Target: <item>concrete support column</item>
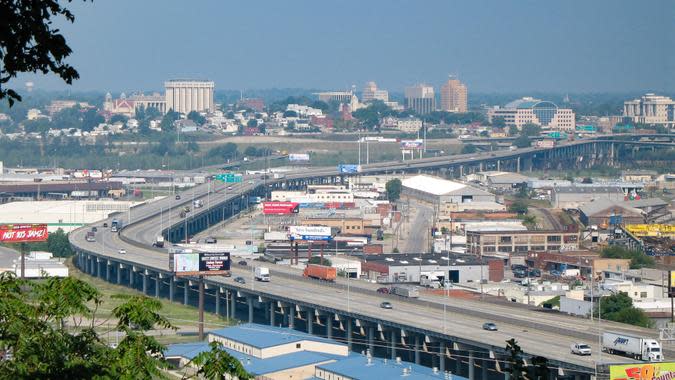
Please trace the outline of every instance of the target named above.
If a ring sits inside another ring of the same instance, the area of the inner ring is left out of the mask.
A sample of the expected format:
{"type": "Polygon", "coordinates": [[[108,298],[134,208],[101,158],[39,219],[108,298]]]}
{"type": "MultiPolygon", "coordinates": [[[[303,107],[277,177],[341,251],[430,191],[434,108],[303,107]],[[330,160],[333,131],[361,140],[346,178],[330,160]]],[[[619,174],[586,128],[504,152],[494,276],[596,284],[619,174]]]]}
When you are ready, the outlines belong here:
{"type": "Polygon", "coordinates": [[[475,371],[474,364],[475,358],[474,360],[474,355],[472,351],[469,351],[468,366],[468,376],[469,380],[475,380],[475,376],[474,371],[475,371]]]}
{"type": "Polygon", "coordinates": [[[309,334],[313,334],[313,327],[314,313],[314,309],[308,309],[306,313],[307,333],[309,334]]]}
{"type": "Polygon", "coordinates": [[[390,333],[390,346],[391,360],[395,360],[396,356],[396,330],[394,329],[392,329],[390,333]]]}
{"type": "Polygon", "coordinates": [[[275,308],[274,301],[271,301],[269,305],[269,318],[270,326],[274,326],[275,324],[275,308]]]}
{"type": "Polygon", "coordinates": [[[175,284],[175,278],[173,275],[169,280],[169,298],[170,302],[174,302],[175,284]]]}
{"type": "Polygon", "coordinates": [[[414,360],[415,364],[420,364],[420,336],[418,335],[415,336],[414,349],[414,360]]]}
{"type": "Polygon", "coordinates": [[[330,314],[327,316],[326,323],[326,334],[328,339],[332,339],[333,321],[333,316],[334,315],[330,314]]]}
{"type": "Polygon", "coordinates": [[[155,279],[155,298],[159,298],[160,297],[161,281],[160,275],[158,272],[155,279]]]}
{"type": "Polygon", "coordinates": [[[483,359],[481,362],[481,380],[487,380],[488,376],[488,372],[489,360],[483,359]]]}
{"type": "Polygon", "coordinates": [[[497,160],[497,171],[500,171],[500,160],[497,160]]]}
{"type": "Polygon", "coordinates": [[[374,330],[375,330],[374,326],[368,326],[368,350],[370,351],[371,355],[374,355],[374,330]]]}
{"type": "Polygon", "coordinates": [[[291,305],[289,308],[288,320],[288,324],[290,329],[294,329],[295,310],[295,306],[291,305]]]}
{"type": "Polygon", "coordinates": [[[188,305],[189,299],[189,288],[190,290],[189,280],[185,280],[184,283],[184,288],[183,303],[184,305],[188,305]]]}
{"type": "Polygon", "coordinates": [[[460,376],[461,376],[462,370],[461,365],[461,361],[459,357],[457,355],[455,358],[455,370],[454,374],[460,376]]]}
{"type": "Polygon", "coordinates": [[[440,372],[444,372],[445,371],[446,353],[446,347],[445,342],[439,342],[439,368],[440,372]]]}
{"type": "Polygon", "coordinates": [[[352,334],[353,336],[352,329],[352,322],[351,318],[347,318],[346,320],[347,326],[347,334],[346,332],[347,338],[348,350],[351,351],[352,349],[353,344],[352,341],[352,334]]]}
{"type": "Polygon", "coordinates": [[[236,293],[234,290],[231,295],[231,301],[230,314],[231,314],[230,318],[234,319],[236,316],[236,293]]]}
{"type": "Polygon", "coordinates": [[[106,260],[105,266],[106,264],[105,276],[105,280],[108,282],[110,282],[111,272],[111,265],[110,261],[108,261],[106,260]]]}
{"type": "Polygon", "coordinates": [[[122,269],[123,269],[119,264],[116,266],[117,276],[117,283],[119,286],[122,282],[122,269]]]}
{"type": "Polygon", "coordinates": [[[148,279],[149,274],[144,272],[142,275],[142,291],[144,295],[147,295],[148,279]]]}
{"type": "Polygon", "coordinates": [[[129,287],[133,287],[134,285],[134,272],[133,267],[129,267],[128,269],[129,275],[129,287]]]}
{"type": "Polygon", "coordinates": [[[220,306],[221,302],[220,289],[218,288],[216,288],[215,293],[215,311],[216,315],[220,315],[220,306]]]}
{"type": "Polygon", "coordinates": [[[254,309],[253,304],[253,300],[252,296],[250,296],[247,298],[248,306],[248,321],[249,323],[253,323],[253,313],[254,309]]]}
{"type": "Polygon", "coordinates": [[[510,373],[506,372],[502,373],[504,374],[504,380],[510,380],[510,373]]]}
{"type": "Polygon", "coordinates": [[[516,172],[520,173],[518,172],[520,172],[521,163],[520,156],[517,157],[516,172]]]}

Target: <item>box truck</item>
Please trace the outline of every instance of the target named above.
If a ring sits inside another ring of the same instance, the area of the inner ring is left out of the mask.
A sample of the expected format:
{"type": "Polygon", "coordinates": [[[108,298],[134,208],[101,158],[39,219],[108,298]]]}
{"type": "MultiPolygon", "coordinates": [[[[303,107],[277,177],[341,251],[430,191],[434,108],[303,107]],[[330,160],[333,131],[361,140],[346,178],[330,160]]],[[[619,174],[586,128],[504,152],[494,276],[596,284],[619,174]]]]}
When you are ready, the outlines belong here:
{"type": "Polygon", "coordinates": [[[403,297],[414,298],[418,298],[419,296],[419,291],[417,287],[409,286],[393,286],[391,289],[391,294],[395,294],[403,297]]]}
{"type": "Polygon", "coordinates": [[[337,269],[333,267],[319,265],[313,264],[308,264],[305,268],[303,272],[303,276],[316,279],[334,282],[337,276],[337,269]]]}
{"type": "Polygon", "coordinates": [[[654,339],[639,337],[620,333],[606,332],[602,336],[602,350],[612,354],[617,354],[633,358],[639,360],[653,362],[661,362],[664,360],[660,345],[658,341],[654,339]]]}
{"type": "Polygon", "coordinates": [[[256,267],[255,270],[255,279],[258,281],[265,282],[269,282],[271,278],[270,277],[270,273],[269,268],[265,267],[256,267]]]}

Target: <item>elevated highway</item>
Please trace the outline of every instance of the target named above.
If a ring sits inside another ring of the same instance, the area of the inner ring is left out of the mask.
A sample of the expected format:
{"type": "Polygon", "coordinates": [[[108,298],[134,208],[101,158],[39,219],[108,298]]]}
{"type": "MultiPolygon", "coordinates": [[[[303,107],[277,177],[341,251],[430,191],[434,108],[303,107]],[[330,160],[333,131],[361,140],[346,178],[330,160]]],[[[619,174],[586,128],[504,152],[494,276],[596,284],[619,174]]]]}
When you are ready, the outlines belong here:
{"type": "MultiPolygon", "coordinates": [[[[547,313],[521,306],[454,299],[442,300],[435,297],[423,297],[417,301],[376,294],[374,284],[340,279],[336,284],[326,284],[305,279],[291,268],[273,268],[273,281],[269,283],[253,282],[251,268],[234,266],[232,275],[247,277],[248,284],[237,284],[229,278],[216,276],[207,278],[207,308],[214,312],[251,321],[286,325],[346,341],[354,350],[367,349],[382,356],[397,356],[475,379],[493,377],[498,369],[494,361],[504,356],[505,339],[516,338],[528,355],[541,355],[550,359],[553,366],[561,368],[560,373],[587,378],[594,372],[596,363],[626,362],[631,360],[598,352],[598,338],[600,331],[609,330],[656,337],[655,331],[615,323],[594,321],[547,313]],[[592,357],[570,355],[569,345],[580,340],[594,347],[592,357]],[[499,332],[486,332],[480,326],[487,321],[498,323],[499,332]],[[381,310],[378,303],[388,298],[395,305],[393,310],[381,310]]],[[[344,178],[333,168],[319,168],[289,174],[280,179],[245,177],[244,182],[237,184],[205,184],[183,193],[180,200],[168,198],[139,207],[115,217],[125,222],[125,226],[118,235],[100,227],[96,242],[85,242],[86,227],[70,233],[71,243],[77,253],[76,263],[82,270],[110,281],[134,287],[149,295],[177,300],[182,294],[182,303],[195,304],[195,279],[177,278],[170,272],[167,251],[150,246],[160,232],[174,242],[229,217],[248,207],[248,195],[264,195],[270,187],[289,187],[312,183],[341,182],[344,178]],[[181,207],[191,204],[193,199],[201,199],[205,207],[189,212],[187,218],[179,218],[181,207]],[[125,249],[127,254],[120,254],[119,249],[125,249]]],[[[362,174],[390,173],[463,168],[470,170],[477,165],[509,163],[533,156],[551,154],[555,149],[528,148],[517,150],[364,165],[362,174]]],[[[614,148],[615,141],[570,142],[556,149],[579,149],[584,154],[609,156],[609,151],[597,152],[598,146],[614,148]]],[[[675,357],[675,352],[665,351],[666,358],[675,357]]]]}

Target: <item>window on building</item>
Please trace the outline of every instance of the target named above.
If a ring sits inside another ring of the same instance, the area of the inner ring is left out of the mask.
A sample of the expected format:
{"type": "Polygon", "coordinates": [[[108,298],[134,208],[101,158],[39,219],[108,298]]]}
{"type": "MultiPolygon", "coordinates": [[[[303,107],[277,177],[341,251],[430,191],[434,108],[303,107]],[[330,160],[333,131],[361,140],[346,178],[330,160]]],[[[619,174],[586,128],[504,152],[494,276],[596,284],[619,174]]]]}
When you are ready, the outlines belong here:
{"type": "Polygon", "coordinates": [[[296,345],[296,349],[300,349],[301,347],[301,343],[297,343],[296,345]]]}
{"type": "Polygon", "coordinates": [[[512,239],[511,240],[511,236],[501,236],[499,242],[502,243],[511,243],[512,239]]]}
{"type": "Polygon", "coordinates": [[[547,242],[551,243],[552,242],[560,242],[561,240],[561,236],[559,235],[550,235],[548,236],[547,237],[547,242]]]}

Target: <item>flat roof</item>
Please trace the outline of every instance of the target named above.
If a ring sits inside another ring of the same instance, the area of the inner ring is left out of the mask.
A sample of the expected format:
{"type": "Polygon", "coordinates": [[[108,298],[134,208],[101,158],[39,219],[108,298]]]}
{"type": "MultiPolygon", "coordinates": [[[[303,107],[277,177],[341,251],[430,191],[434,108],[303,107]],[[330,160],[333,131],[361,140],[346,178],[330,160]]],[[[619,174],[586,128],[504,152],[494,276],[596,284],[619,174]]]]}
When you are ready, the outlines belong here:
{"type": "MultiPolygon", "coordinates": [[[[394,254],[372,255],[364,256],[362,261],[369,263],[378,263],[390,266],[430,265],[441,265],[445,266],[449,264],[453,266],[474,265],[481,265],[481,260],[478,256],[452,253],[406,253],[404,254],[394,254]],[[448,256],[450,259],[448,262],[448,256]]],[[[483,260],[482,265],[487,264],[483,260]]]]}
{"type": "Polygon", "coordinates": [[[423,175],[419,175],[402,180],[402,185],[405,187],[425,192],[436,195],[444,195],[468,187],[465,184],[457,182],[446,180],[440,178],[423,175]]]}
{"type": "Polygon", "coordinates": [[[447,377],[444,373],[439,371],[435,373],[432,368],[426,367],[408,362],[399,362],[378,358],[372,358],[369,364],[367,357],[360,355],[356,355],[349,358],[330,363],[317,366],[316,368],[352,379],[389,379],[398,378],[403,376],[407,379],[413,380],[434,379],[443,379],[466,380],[467,378],[452,374],[447,377]],[[403,374],[404,368],[410,374],[403,374]]]}
{"type": "Polygon", "coordinates": [[[241,325],[210,331],[209,333],[217,336],[235,341],[258,348],[264,348],[273,347],[285,344],[308,340],[342,346],[344,345],[335,341],[301,332],[293,329],[255,324],[241,324],[241,325]]]}

